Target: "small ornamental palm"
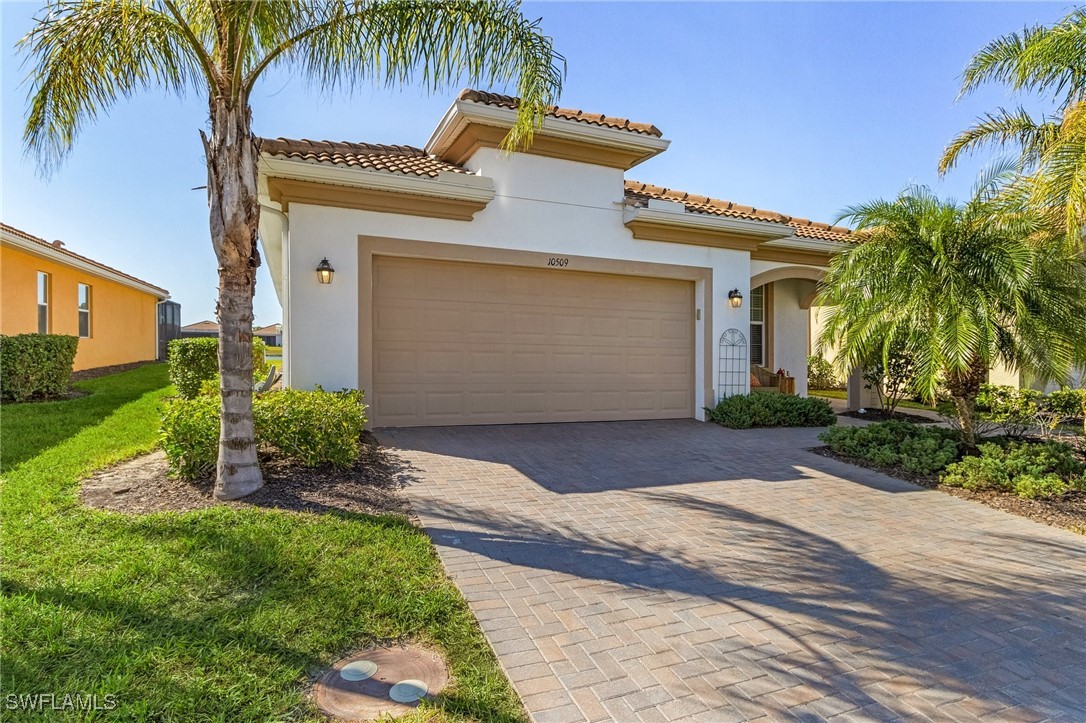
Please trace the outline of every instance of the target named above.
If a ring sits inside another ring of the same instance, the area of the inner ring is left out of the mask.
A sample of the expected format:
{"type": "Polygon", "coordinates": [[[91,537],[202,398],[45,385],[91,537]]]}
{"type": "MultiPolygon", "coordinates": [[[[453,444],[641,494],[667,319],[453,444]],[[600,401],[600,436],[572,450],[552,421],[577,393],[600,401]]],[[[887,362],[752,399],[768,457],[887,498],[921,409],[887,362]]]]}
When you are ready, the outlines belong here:
{"type": "Polygon", "coordinates": [[[201,133],[207,164],[211,239],[218,261],[222,420],[215,495],[229,500],[251,493],[263,485],[257,460],[252,417],[252,304],[258,257],[257,144],[251,129],[250,94],[268,68],[295,66],[309,83],[325,92],[370,81],[397,87],[418,78],[432,91],[463,78],[487,86],[513,82],[521,100],[516,123],[504,143],[509,149],[527,144],[561,89],[563,62],[536,23],[525,20],[513,0],[250,0],[57,0],[48,3],[19,47],[33,60],[29,109],[24,138],[47,172],[71,150],[81,126],[139,90],[158,89],[179,95],[195,90],[208,103],[210,134],[201,133]]]}
{"type": "Polygon", "coordinates": [[[914,358],[917,391],[933,400],[941,386],[953,398],[966,446],[975,447],[975,401],[990,367],[998,360],[1043,379],[1065,380],[1073,365],[1086,356],[1086,261],[1050,238],[1044,224],[1031,214],[996,214],[992,202],[1007,174],[1003,173],[984,178],[970,201],[964,205],[938,199],[925,187],[909,187],[893,200],[877,200],[847,209],[841,220],[850,220],[860,231],[862,241],[833,259],[820,288],[818,303],[829,307],[820,345],[840,344],[838,363],[845,372],[879,356],[887,363],[895,340],[902,339],[914,358]]]}
{"type": "Polygon", "coordinates": [[[947,172],[963,156],[984,146],[1015,147],[1018,151],[1017,165],[1021,176],[1007,191],[1068,230],[1070,239],[1080,239],[1086,219],[1086,9],[1077,9],[1051,27],[1038,26],[1004,36],[991,42],[974,56],[963,73],[962,95],[967,95],[986,83],[1004,84],[1013,92],[1039,94],[1053,103],[1053,113],[1036,117],[1022,107],[998,109],[977,119],[974,125],[960,134],[948,145],[940,162],[940,172],[947,172]]]}

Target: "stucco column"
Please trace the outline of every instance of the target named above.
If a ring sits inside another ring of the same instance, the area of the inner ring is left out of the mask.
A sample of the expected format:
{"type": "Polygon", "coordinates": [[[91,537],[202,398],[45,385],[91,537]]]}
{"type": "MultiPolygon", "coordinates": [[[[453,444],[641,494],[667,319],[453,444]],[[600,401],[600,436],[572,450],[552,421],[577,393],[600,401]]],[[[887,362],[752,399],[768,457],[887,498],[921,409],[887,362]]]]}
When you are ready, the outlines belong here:
{"type": "Polygon", "coordinates": [[[873,388],[868,389],[863,377],[864,368],[858,367],[852,371],[847,380],[847,411],[854,411],[861,408],[870,409],[881,409],[881,402],[877,390],[873,388]]]}

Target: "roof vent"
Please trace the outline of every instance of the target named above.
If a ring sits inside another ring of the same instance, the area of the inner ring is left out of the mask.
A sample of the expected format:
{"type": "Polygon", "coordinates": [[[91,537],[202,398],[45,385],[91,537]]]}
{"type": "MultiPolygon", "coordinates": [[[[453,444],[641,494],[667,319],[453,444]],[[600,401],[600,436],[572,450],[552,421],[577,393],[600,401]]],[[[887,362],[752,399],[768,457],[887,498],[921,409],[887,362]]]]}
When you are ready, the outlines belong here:
{"type": "Polygon", "coordinates": [[[64,242],[58,239],[55,240],[51,242],[51,244],[54,248],[61,249],[65,246],[64,242]]]}

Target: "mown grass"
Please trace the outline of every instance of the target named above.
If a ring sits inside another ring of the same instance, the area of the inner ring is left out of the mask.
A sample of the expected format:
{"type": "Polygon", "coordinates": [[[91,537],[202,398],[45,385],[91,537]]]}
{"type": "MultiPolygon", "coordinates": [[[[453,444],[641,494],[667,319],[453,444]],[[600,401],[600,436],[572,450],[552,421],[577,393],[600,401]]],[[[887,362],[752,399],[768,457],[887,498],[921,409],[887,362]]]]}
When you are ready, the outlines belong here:
{"type": "MultiPolygon", "coordinates": [[[[0,681],[4,694],[116,695],[117,710],[97,714],[51,711],[47,718],[188,721],[229,721],[321,718],[304,695],[309,678],[342,654],[377,640],[411,638],[444,650],[449,661],[454,684],[420,719],[522,721],[523,712],[457,589],[446,579],[426,534],[401,518],[343,513],[316,515],[259,509],[223,508],[135,517],[84,509],[77,501],[78,480],[97,469],[154,447],[159,403],[170,391],[164,366],[155,365],[82,383],[91,396],[52,404],[5,406],[0,413],[0,442],[3,452],[0,547],[3,556],[2,599],[3,660],[0,681]]],[[[4,720],[41,720],[43,714],[4,710],[4,720]]]]}
{"type": "MultiPolygon", "coordinates": [[[[844,390],[809,390],[809,395],[826,398],[847,400],[847,392],[844,390]]],[[[905,408],[932,411],[936,411],[934,407],[909,400],[902,400],[898,405],[899,408],[905,408]]]]}

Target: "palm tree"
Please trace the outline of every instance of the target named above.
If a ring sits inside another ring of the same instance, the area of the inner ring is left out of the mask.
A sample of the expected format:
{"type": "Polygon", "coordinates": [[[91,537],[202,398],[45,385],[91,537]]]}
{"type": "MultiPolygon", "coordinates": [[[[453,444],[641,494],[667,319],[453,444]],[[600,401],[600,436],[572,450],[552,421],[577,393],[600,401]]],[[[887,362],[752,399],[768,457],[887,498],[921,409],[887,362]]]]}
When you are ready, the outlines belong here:
{"type": "Polygon", "coordinates": [[[940,200],[924,187],[908,187],[894,200],[877,200],[847,209],[839,220],[849,220],[859,229],[862,241],[834,258],[820,287],[818,304],[830,306],[820,345],[840,344],[838,362],[846,372],[880,356],[887,365],[895,340],[902,340],[914,359],[917,391],[932,400],[943,385],[954,402],[965,446],[975,448],[975,400],[993,362],[1000,361],[1044,379],[1065,379],[1073,365],[1086,356],[1086,261],[1072,250],[1051,241],[1050,230],[1038,216],[1028,213],[996,215],[992,203],[1007,178],[1007,168],[983,178],[967,204],[940,200]]]}
{"type": "Polygon", "coordinates": [[[514,82],[521,101],[516,122],[504,142],[509,149],[529,143],[546,110],[560,93],[565,64],[536,22],[524,19],[515,0],[338,0],[233,2],[228,0],[52,0],[19,46],[34,61],[24,143],[37,155],[46,174],[70,151],[82,126],[136,91],[154,88],[181,95],[196,89],[208,102],[210,134],[200,131],[207,162],[210,235],[219,266],[219,366],[221,374],[221,427],[215,495],[231,500],[258,490],[263,483],[257,460],[252,417],[252,306],[258,255],[257,149],[249,100],[256,84],[269,68],[294,65],[308,82],[325,91],[372,81],[396,87],[418,78],[432,91],[465,77],[473,84],[500,85],[514,82]]]}
{"type": "Polygon", "coordinates": [[[1040,94],[1053,104],[1053,112],[1036,117],[1024,108],[1000,108],[977,119],[974,125],[957,136],[946,148],[939,165],[940,173],[946,173],[964,156],[986,146],[1017,148],[1020,178],[1006,189],[1012,197],[1051,217],[1054,224],[1068,229],[1068,239],[1080,239],[1086,217],[1086,9],[1076,9],[1051,27],[1037,26],[1004,36],[991,42],[973,57],[963,73],[961,95],[969,94],[986,83],[1004,84],[1013,92],[1040,94]]]}

